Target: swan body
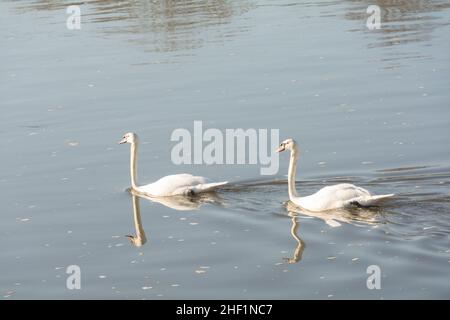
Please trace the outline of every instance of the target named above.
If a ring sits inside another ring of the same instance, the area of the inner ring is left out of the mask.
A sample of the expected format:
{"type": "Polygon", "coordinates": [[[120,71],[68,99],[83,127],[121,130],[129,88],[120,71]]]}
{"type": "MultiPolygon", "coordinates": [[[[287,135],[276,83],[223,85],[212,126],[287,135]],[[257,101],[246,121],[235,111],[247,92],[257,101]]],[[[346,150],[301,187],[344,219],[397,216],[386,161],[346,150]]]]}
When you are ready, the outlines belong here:
{"type": "Polygon", "coordinates": [[[166,176],[153,183],[146,185],[137,187],[135,190],[142,194],[157,197],[181,195],[188,195],[197,194],[203,192],[211,191],[220,186],[227,184],[227,182],[209,183],[207,182],[206,178],[199,176],[194,176],[190,174],[177,174],[166,176]]]}
{"type": "Polygon", "coordinates": [[[373,195],[367,190],[352,184],[344,183],[325,187],[313,194],[308,196],[302,197],[298,195],[295,186],[295,180],[297,163],[299,156],[299,151],[297,143],[292,139],[287,139],[280,144],[276,152],[281,152],[289,149],[291,153],[288,176],[289,196],[290,200],[296,205],[306,210],[315,212],[324,211],[355,206],[361,206],[365,207],[378,205],[394,196],[393,194],[381,195],[373,195]]]}
{"type": "Polygon", "coordinates": [[[141,195],[152,197],[161,197],[181,195],[192,195],[204,192],[212,191],[228,183],[226,182],[208,183],[206,178],[189,174],[178,174],[166,176],[152,183],[146,185],[140,186],[137,183],[137,155],[139,140],[137,134],[131,132],[125,134],[119,144],[130,143],[131,145],[131,153],[130,166],[132,190],[141,195]]]}

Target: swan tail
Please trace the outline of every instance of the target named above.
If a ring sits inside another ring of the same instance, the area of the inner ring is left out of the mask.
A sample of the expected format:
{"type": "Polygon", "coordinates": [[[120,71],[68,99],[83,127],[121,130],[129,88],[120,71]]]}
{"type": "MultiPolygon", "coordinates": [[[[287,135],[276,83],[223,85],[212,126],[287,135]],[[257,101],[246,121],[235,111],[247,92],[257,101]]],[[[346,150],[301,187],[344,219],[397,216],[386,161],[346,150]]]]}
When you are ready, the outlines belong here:
{"type": "Polygon", "coordinates": [[[228,180],[223,182],[209,183],[197,185],[195,186],[191,189],[194,193],[198,193],[207,192],[213,191],[220,187],[225,185],[228,184],[228,180]]]}
{"type": "Polygon", "coordinates": [[[376,206],[387,201],[388,201],[394,197],[394,194],[388,194],[384,195],[377,195],[362,197],[350,200],[348,203],[350,205],[357,205],[366,207],[371,206],[376,206]]]}

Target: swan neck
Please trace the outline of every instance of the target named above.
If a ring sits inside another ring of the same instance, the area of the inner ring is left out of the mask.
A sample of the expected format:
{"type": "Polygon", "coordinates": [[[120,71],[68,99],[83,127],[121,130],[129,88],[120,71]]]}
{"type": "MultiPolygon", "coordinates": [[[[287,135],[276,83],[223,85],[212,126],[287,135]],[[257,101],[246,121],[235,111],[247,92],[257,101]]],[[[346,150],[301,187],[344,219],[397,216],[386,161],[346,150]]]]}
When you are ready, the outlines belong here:
{"type": "Polygon", "coordinates": [[[138,154],[137,156],[138,148],[138,144],[139,143],[135,142],[131,144],[131,151],[130,168],[131,180],[132,188],[136,190],[138,188],[137,181],[137,162],[138,154]]]}
{"type": "Polygon", "coordinates": [[[295,149],[291,151],[290,161],[288,175],[289,196],[292,200],[292,197],[298,197],[295,184],[296,180],[296,174],[298,157],[298,153],[296,149],[295,149]]]}

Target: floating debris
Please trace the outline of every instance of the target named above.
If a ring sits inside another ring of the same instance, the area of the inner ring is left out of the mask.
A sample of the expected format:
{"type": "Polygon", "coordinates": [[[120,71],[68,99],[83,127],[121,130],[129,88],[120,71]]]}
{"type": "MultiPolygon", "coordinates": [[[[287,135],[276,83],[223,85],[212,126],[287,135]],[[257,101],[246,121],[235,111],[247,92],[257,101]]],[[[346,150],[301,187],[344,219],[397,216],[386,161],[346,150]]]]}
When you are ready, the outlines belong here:
{"type": "Polygon", "coordinates": [[[334,256],[329,256],[331,257],[327,257],[327,260],[334,260],[338,257],[334,256]]]}
{"type": "Polygon", "coordinates": [[[70,141],[66,141],[66,145],[72,147],[80,146],[78,145],[81,144],[77,141],[74,141],[68,140],[70,141]]]}

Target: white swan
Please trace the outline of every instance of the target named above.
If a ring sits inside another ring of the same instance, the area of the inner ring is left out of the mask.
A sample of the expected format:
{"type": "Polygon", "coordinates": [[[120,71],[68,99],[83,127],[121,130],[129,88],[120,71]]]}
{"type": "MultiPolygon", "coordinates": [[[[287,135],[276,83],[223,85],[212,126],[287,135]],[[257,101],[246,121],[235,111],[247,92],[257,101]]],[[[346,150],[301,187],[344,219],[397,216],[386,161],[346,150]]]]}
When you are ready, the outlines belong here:
{"type": "Polygon", "coordinates": [[[153,183],[142,186],[138,186],[137,181],[137,156],[139,140],[137,134],[131,132],[125,134],[119,144],[130,143],[131,145],[131,154],[130,165],[132,189],[139,194],[151,197],[160,197],[180,195],[191,195],[203,192],[211,191],[228,183],[229,182],[207,183],[206,178],[198,176],[194,176],[189,174],[179,174],[166,176],[153,183]]]}
{"type": "Polygon", "coordinates": [[[316,212],[348,207],[356,205],[365,207],[366,206],[374,206],[394,196],[393,194],[381,195],[371,195],[369,191],[351,184],[345,183],[332,186],[328,186],[321,189],[316,193],[309,196],[303,197],[298,196],[295,185],[296,169],[297,163],[299,156],[299,149],[297,143],[292,139],[287,139],[281,143],[279,147],[276,151],[281,152],[287,150],[291,151],[290,161],[288,175],[289,198],[293,203],[302,208],[311,211],[316,212]]]}

